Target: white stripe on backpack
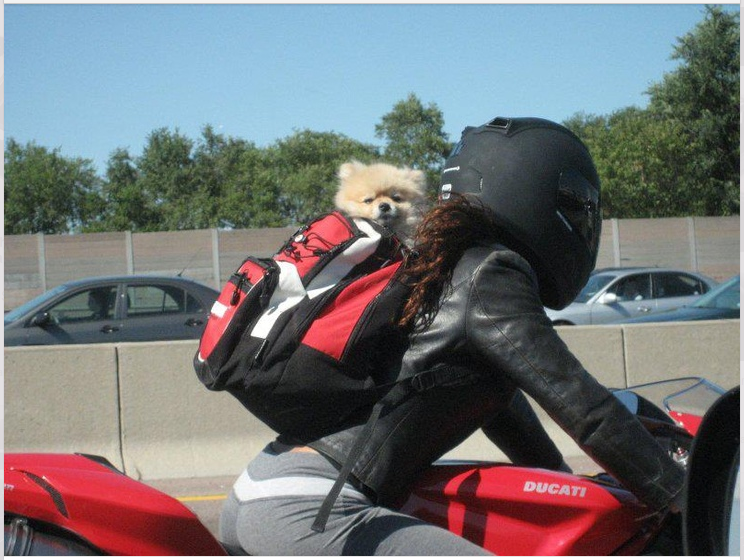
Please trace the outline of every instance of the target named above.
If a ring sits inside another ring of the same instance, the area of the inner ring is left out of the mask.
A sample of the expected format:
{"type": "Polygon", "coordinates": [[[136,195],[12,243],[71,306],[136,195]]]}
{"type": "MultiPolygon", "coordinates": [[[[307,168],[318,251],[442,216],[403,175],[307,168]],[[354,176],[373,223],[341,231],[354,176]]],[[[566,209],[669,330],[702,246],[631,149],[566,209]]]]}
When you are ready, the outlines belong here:
{"type": "Polygon", "coordinates": [[[251,332],[251,336],[258,338],[265,339],[280,316],[297,305],[306,297],[312,300],[335,286],[358,264],[362,262],[376,251],[382,236],[377,232],[365,221],[355,220],[356,225],[368,236],[359,238],[327,264],[305,289],[296,267],[290,263],[281,261],[277,263],[279,267],[278,283],[267,308],[258,320],[251,332]]]}

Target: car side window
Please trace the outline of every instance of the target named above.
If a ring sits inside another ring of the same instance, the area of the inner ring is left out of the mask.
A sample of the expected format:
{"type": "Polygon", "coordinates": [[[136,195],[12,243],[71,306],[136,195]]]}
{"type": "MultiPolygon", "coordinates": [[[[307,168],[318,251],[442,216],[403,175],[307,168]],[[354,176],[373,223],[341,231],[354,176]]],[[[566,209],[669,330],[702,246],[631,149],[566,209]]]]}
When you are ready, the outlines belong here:
{"type": "Polygon", "coordinates": [[[198,299],[190,294],[186,293],[186,311],[189,313],[200,313],[205,312],[204,306],[202,304],[198,299]]]}
{"type": "Polygon", "coordinates": [[[701,295],[706,292],[703,285],[697,278],[683,274],[669,273],[659,273],[654,275],[654,292],[656,298],[660,298],[683,297],[701,295]]]}
{"type": "Polygon", "coordinates": [[[612,289],[618,298],[618,301],[639,301],[651,298],[651,293],[650,278],[648,274],[641,274],[639,275],[633,275],[618,281],[612,289]]]}
{"type": "Polygon", "coordinates": [[[204,307],[200,301],[181,287],[166,285],[129,285],[126,292],[128,316],[141,316],[183,313],[199,313],[204,312],[204,307]]]}
{"type": "Polygon", "coordinates": [[[127,298],[127,314],[129,317],[138,316],[146,316],[181,313],[186,310],[186,292],[181,288],[165,285],[129,285],[126,292],[127,298]]]}
{"type": "Polygon", "coordinates": [[[111,286],[99,287],[78,292],[53,306],[48,312],[53,322],[63,324],[112,319],[114,317],[117,289],[116,284],[111,286]]]}

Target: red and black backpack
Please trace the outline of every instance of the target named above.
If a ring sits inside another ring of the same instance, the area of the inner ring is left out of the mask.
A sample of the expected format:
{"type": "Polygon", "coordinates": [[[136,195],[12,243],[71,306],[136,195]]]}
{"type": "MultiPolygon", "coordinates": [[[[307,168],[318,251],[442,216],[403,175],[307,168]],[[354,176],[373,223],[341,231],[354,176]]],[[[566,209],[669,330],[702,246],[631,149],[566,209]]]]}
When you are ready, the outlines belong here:
{"type": "Polygon", "coordinates": [[[276,432],[302,440],[316,438],[339,425],[346,417],[378,399],[381,376],[405,345],[405,334],[395,323],[409,290],[395,277],[407,250],[393,233],[372,221],[350,218],[335,211],[319,217],[297,231],[271,259],[248,257],[231,277],[213,306],[194,361],[197,376],[209,390],[230,392],[252,413],[276,432]]]}
{"type": "Polygon", "coordinates": [[[297,231],[271,259],[247,257],[227,283],[214,304],[193,363],[200,381],[212,391],[228,390],[253,414],[279,434],[301,442],[315,440],[353,422],[364,424],[311,528],[322,533],[331,509],[383,410],[418,392],[461,378],[466,380],[473,376],[468,368],[439,367],[405,378],[398,378],[399,363],[407,345],[408,332],[396,324],[410,290],[398,277],[408,250],[391,231],[368,219],[351,219],[337,210],[319,217],[297,231]]]}

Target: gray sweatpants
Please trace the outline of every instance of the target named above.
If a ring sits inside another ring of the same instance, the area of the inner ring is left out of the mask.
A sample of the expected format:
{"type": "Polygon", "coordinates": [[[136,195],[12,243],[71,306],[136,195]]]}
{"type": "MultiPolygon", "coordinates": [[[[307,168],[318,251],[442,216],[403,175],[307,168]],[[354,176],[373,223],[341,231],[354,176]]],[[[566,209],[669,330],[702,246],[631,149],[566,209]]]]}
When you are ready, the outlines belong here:
{"type": "Polygon", "coordinates": [[[339,473],[321,454],[299,452],[276,452],[268,445],[249,465],[236,482],[224,505],[220,522],[220,537],[222,541],[251,555],[399,555],[418,556],[441,555],[489,555],[485,550],[445,530],[404,514],[374,505],[359,491],[347,483],[335,504],[323,533],[315,533],[311,527],[319,508],[339,473]]]}

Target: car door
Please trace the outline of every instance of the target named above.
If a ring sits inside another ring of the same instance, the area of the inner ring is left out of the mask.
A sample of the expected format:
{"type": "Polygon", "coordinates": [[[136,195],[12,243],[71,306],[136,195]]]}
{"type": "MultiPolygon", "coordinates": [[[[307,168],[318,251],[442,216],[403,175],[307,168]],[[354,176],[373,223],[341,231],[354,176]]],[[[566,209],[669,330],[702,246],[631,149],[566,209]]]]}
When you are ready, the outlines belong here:
{"type": "Polygon", "coordinates": [[[126,286],[124,296],[125,317],[122,341],[142,341],[199,339],[206,323],[208,309],[182,286],[165,282],[155,281],[149,283],[131,283],[126,286]]]}
{"type": "Polygon", "coordinates": [[[25,345],[77,344],[119,342],[121,330],[120,310],[117,305],[119,286],[116,282],[92,287],[82,288],[55,302],[38,314],[25,328],[25,345]]]}
{"type": "Polygon", "coordinates": [[[652,298],[651,279],[649,273],[637,273],[622,277],[608,287],[604,294],[613,294],[617,298],[609,303],[594,303],[592,307],[592,324],[603,324],[644,315],[654,311],[655,304],[652,298]]]}
{"type": "Polygon", "coordinates": [[[656,309],[660,311],[669,310],[691,304],[707,291],[707,287],[698,278],[684,273],[670,272],[658,272],[652,274],[652,279],[653,293],[656,304],[656,309]]]}

